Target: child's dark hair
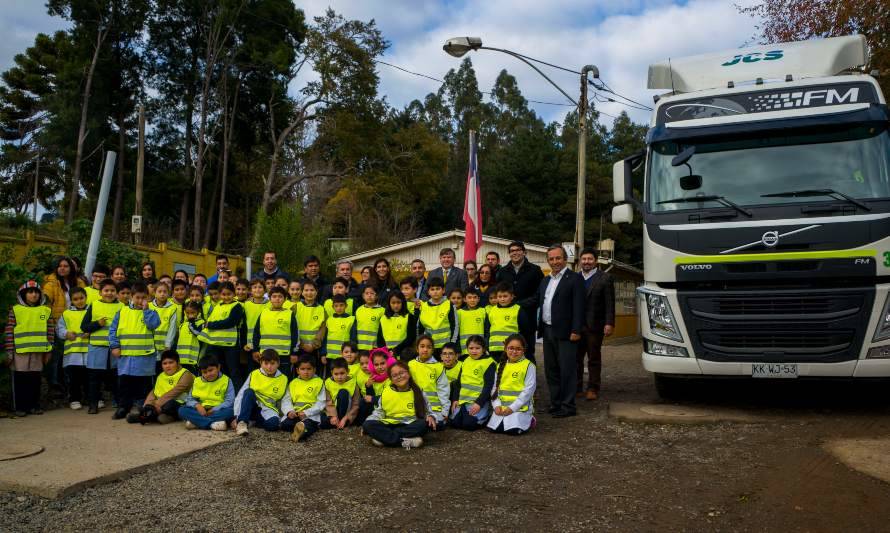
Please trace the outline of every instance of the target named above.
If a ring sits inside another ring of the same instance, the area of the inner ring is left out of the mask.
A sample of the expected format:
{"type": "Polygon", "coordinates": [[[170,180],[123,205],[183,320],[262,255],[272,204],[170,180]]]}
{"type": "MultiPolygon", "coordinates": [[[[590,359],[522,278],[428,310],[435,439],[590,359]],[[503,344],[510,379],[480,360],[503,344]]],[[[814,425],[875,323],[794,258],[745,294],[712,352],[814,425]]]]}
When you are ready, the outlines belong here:
{"type": "Polygon", "coordinates": [[[450,291],[448,295],[449,297],[454,294],[456,293],[460,294],[462,298],[465,296],[465,292],[460,288],[459,287],[455,287],[450,291]]]}
{"type": "Polygon", "coordinates": [[[451,350],[456,354],[460,353],[460,349],[458,344],[454,342],[447,342],[442,346],[441,350],[443,351],[447,349],[451,350]]]}
{"type": "Polygon", "coordinates": [[[218,281],[214,281],[207,286],[207,291],[220,291],[222,283],[218,281]]]}
{"type": "Polygon", "coordinates": [[[339,369],[337,368],[348,370],[349,365],[348,364],[344,359],[340,358],[335,358],[331,363],[331,369],[339,369]]]}
{"type": "Polygon", "coordinates": [[[267,349],[262,352],[260,357],[260,361],[270,361],[279,362],[279,356],[276,350],[272,349],[267,349]]]}
{"type": "Polygon", "coordinates": [[[241,278],[239,278],[235,284],[236,286],[240,286],[249,287],[250,283],[249,285],[248,280],[241,278]]]}
{"type": "Polygon", "coordinates": [[[497,284],[495,288],[495,293],[506,292],[512,294],[514,293],[512,285],[508,282],[502,282],[497,284]]]}
{"type": "MultiPolygon", "coordinates": [[[[370,358],[370,351],[368,350],[360,350],[356,353],[358,353],[358,359],[361,359],[362,357],[366,357],[370,358]]],[[[349,344],[354,347],[354,345],[350,342],[349,344]]],[[[345,346],[347,343],[344,343],[345,346]]]]}
{"type": "Polygon", "coordinates": [[[331,296],[332,304],[341,303],[346,304],[347,299],[345,295],[339,294],[338,294],[331,296]]]}
{"type": "MultiPolygon", "coordinates": [[[[280,280],[284,280],[288,285],[292,282],[285,276],[279,275],[274,278],[274,283],[276,283],[280,280]]],[[[300,282],[297,280],[293,280],[295,281],[300,282]]]]}
{"type": "Polygon", "coordinates": [[[200,285],[193,284],[188,287],[188,292],[190,293],[194,291],[197,291],[201,293],[203,298],[204,290],[200,285]]]}
{"type": "Polygon", "coordinates": [[[178,279],[174,279],[171,283],[171,288],[175,288],[179,286],[187,287],[185,288],[188,289],[188,283],[184,280],[178,279]]]}
{"type": "Polygon", "coordinates": [[[470,287],[465,293],[465,297],[471,294],[481,298],[482,295],[478,288],[474,287],[470,287]]]}
{"type": "Polygon", "coordinates": [[[305,288],[310,286],[318,290],[318,287],[315,282],[312,281],[307,279],[302,281],[302,287],[304,291],[306,289],[305,288]]]}
{"type": "MultiPolygon", "coordinates": [[[[497,372],[491,397],[492,400],[496,398],[499,392],[500,381],[505,367],[509,362],[508,357],[504,357],[498,365],[497,372]]],[[[527,346],[525,339],[522,335],[515,333],[507,337],[504,342],[505,349],[510,342],[515,341],[520,343],[524,350],[527,346]]]]}
{"type": "Polygon", "coordinates": [[[119,292],[126,289],[127,290],[132,290],[132,286],[131,285],[128,281],[124,280],[117,284],[117,291],[119,292]]]}
{"type": "Polygon", "coordinates": [[[349,347],[352,352],[357,353],[359,353],[358,352],[356,344],[350,341],[347,341],[342,343],[341,348],[341,353],[343,349],[349,347]]]}
{"type": "Polygon", "coordinates": [[[173,349],[169,349],[162,352],[160,359],[161,361],[168,360],[173,360],[179,364],[180,356],[177,351],[173,349]]]}
{"type": "Polygon", "coordinates": [[[184,310],[189,310],[189,309],[197,311],[201,315],[203,311],[203,307],[200,303],[189,300],[184,304],[184,310]]]}
{"type": "Polygon", "coordinates": [[[197,273],[193,275],[192,279],[193,281],[199,277],[204,279],[206,283],[207,279],[207,277],[205,274],[201,273],[197,273]]]}
{"type": "Polygon", "coordinates": [[[349,282],[346,278],[340,277],[336,277],[338,278],[335,278],[331,285],[341,284],[345,287],[349,287],[349,282]]]}
{"type": "Polygon", "coordinates": [[[218,358],[214,355],[206,355],[201,357],[198,363],[198,367],[201,371],[210,367],[221,367],[220,362],[218,358]]]}
{"type": "Polygon", "coordinates": [[[249,285],[251,288],[256,285],[259,285],[265,288],[264,280],[257,278],[254,279],[249,282],[249,285]]]}
{"type": "Polygon", "coordinates": [[[423,392],[410,376],[410,371],[409,366],[405,363],[397,360],[387,371],[387,376],[391,379],[393,369],[397,367],[402,368],[408,375],[408,385],[413,392],[414,400],[415,416],[421,420],[425,420],[426,416],[426,400],[423,392]]]}
{"type": "Polygon", "coordinates": [[[426,340],[430,341],[430,343],[434,346],[435,344],[431,335],[427,334],[422,334],[417,337],[415,341],[414,346],[415,352],[419,352],[419,345],[421,341],[426,340]]]}
{"type": "Polygon", "coordinates": [[[419,286],[418,281],[414,276],[407,276],[400,281],[399,285],[400,287],[404,285],[409,285],[416,290],[419,286]]]}
{"type": "Polygon", "coordinates": [[[93,267],[92,273],[101,273],[107,276],[111,275],[110,274],[110,270],[108,266],[103,264],[98,264],[93,267]]]}
{"type": "Polygon", "coordinates": [[[363,289],[362,290],[363,293],[368,290],[372,290],[376,295],[378,293],[377,288],[373,285],[372,285],[368,284],[370,285],[365,285],[363,289]]]}
{"type": "Polygon", "coordinates": [[[117,290],[117,285],[113,280],[109,278],[104,278],[99,284],[99,288],[100,290],[107,286],[111,286],[115,288],[116,292],[117,290]]]}
{"type": "Polygon", "coordinates": [[[219,288],[220,292],[227,290],[230,292],[234,293],[235,291],[234,283],[227,281],[219,283],[219,288]]]}
{"type": "Polygon", "coordinates": [[[400,291],[395,290],[391,291],[386,299],[385,310],[385,317],[392,317],[396,315],[404,316],[408,314],[406,297],[400,291]],[[392,299],[398,299],[401,303],[400,311],[397,313],[392,309],[391,305],[392,299]]]}
{"type": "Polygon", "coordinates": [[[72,287],[69,291],[69,298],[73,298],[74,295],[78,294],[82,294],[86,297],[86,292],[84,288],[80,287],[72,287]]]}
{"type": "Polygon", "coordinates": [[[286,300],[288,297],[287,291],[282,287],[276,286],[273,286],[269,291],[270,298],[272,294],[279,294],[285,298],[286,300]]]}
{"type": "Polygon", "coordinates": [[[297,369],[304,364],[308,364],[312,366],[313,369],[316,368],[316,365],[314,357],[308,354],[304,354],[299,356],[297,364],[297,369]]]}
{"type": "Polygon", "coordinates": [[[430,279],[429,278],[428,284],[428,288],[439,287],[444,289],[445,284],[443,278],[438,276],[430,279]]]}
{"type": "Polygon", "coordinates": [[[477,344],[481,346],[484,352],[487,348],[487,346],[484,337],[480,335],[470,335],[467,339],[465,345],[468,346],[471,344],[477,344]]]}
{"type": "Polygon", "coordinates": [[[145,283],[137,282],[132,285],[131,293],[136,294],[148,294],[148,289],[145,283]]]}

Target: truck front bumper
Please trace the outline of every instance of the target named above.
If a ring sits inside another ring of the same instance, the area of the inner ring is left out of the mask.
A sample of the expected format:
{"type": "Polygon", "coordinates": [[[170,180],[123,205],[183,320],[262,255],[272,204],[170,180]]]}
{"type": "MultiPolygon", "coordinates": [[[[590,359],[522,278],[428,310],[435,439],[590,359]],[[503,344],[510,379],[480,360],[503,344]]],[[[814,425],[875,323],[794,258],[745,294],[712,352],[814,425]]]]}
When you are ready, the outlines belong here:
{"type": "MultiPolygon", "coordinates": [[[[752,363],[732,362],[714,362],[688,357],[674,357],[658,356],[643,351],[642,356],[643,367],[649,372],[663,374],[688,375],[708,375],[750,377],[752,372],[752,363]]],[[[836,363],[798,363],[798,376],[803,377],[854,377],[873,378],[890,377],[890,359],[863,359],[836,363]]]]}

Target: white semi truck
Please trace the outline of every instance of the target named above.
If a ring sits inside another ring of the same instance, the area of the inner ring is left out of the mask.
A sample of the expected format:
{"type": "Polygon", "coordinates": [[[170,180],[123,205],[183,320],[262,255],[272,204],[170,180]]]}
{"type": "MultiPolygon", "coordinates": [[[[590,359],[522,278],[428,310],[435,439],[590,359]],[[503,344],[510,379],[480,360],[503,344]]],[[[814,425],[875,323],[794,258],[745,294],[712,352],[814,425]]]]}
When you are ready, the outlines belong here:
{"type": "Polygon", "coordinates": [[[657,98],[644,151],[614,165],[614,223],[632,223],[635,210],[643,219],[644,284],[638,291],[644,367],[655,375],[657,390],[665,396],[677,391],[678,377],[729,376],[764,378],[861,377],[890,377],[890,127],[890,113],[877,81],[861,69],[867,62],[867,46],[861,35],[764,46],[665,61],[649,66],[648,88],[668,91],[657,98]]]}

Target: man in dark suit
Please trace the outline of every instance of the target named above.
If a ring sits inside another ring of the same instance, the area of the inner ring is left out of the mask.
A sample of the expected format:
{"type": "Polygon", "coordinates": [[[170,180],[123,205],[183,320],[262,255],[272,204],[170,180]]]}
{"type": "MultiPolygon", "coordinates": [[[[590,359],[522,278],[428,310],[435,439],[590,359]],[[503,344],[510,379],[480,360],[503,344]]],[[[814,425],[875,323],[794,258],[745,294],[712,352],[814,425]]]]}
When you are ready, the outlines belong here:
{"type": "Polygon", "coordinates": [[[584,318],[584,289],[580,275],[566,268],[567,254],[562,245],[554,245],[547,250],[547,259],[552,272],[541,281],[535,300],[538,307],[538,331],[543,340],[545,373],[550,395],[550,414],[555,417],[567,417],[576,415],[575,395],[577,382],[576,376],[577,344],[580,339],[584,318]]]}
{"type": "Polygon", "coordinates": [[[587,400],[596,400],[600,393],[602,361],[601,348],[604,337],[612,334],[615,321],[615,304],[614,285],[611,276],[597,267],[596,251],[590,248],[582,251],[580,258],[582,280],[585,287],[586,299],[585,323],[583,327],[581,340],[578,344],[577,357],[577,396],[585,396],[587,400]],[[583,387],[584,359],[586,355],[588,362],[588,386],[585,394],[583,387]]]}
{"type": "MultiPolygon", "coordinates": [[[[445,296],[447,300],[449,293],[455,288],[459,288],[465,291],[469,288],[469,284],[466,272],[454,265],[456,255],[453,249],[449,248],[445,248],[440,251],[439,257],[441,266],[434,269],[429,273],[428,279],[439,277],[443,279],[445,284],[445,296]]],[[[424,300],[428,299],[428,291],[425,283],[424,290],[426,296],[424,300]]]]}
{"type": "MultiPolygon", "coordinates": [[[[544,276],[540,267],[527,259],[524,243],[520,241],[513,241],[508,246],[510,261],[499,269],[496,279],[498,283],[505,282],[513,286],[514,300],[529,318],[536,316],[537,308],[536,297],[539,287],[544,276]]],[[[526,356],[530,361],[535,362],[535,320],[528,320],[528,329],[524,328],[520,329],[520,333],[526,340],[527,345],[526,356]]]]}

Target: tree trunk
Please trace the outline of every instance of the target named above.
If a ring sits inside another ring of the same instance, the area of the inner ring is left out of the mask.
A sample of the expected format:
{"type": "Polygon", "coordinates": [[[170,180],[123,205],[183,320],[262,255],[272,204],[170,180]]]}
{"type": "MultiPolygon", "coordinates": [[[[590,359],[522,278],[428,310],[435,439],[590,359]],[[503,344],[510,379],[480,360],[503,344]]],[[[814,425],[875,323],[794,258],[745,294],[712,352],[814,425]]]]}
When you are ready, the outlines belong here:
{"type": "Polygon", "coordinates": [[[205,229],[205,233],[202,242],[202,248],[209,248],[209,243],[212,232],[213,226],[212,222],[214,218],[216,203],[220,187],[221,178],[220,176],[221,170],[217,167],[217,177],[214,183],[213,191],[211,195],[211,200],[209,206],[209,212],[207,218],[207,226],[205,229]]]}
{"type": "MultiPolygon", "coordinates": [[[[228,117],[224,115],[223,149],[222,168],[219,203],[219,208],[217,226],[217,236],[215,248],[218,251],[222,250],[223,240],[224,221],[226,190],[227,183],[229,151],[231,143],[231,137],[234,126],[234,121],[236,116],[238,97],[240,89],[240,77],[236,86],[231,113],[228,117]]],[[[228,114],[227,107],[225,112],[228,114]]]]}
{"type": "Polygon", "coordinates": [[[113,215],[111,239],[115,241],[119,240],[120,226],[120,217],[122,206],[122,202],[124,178],[125,166],[124,156],[126,144],[125,125],[125,120],[123,111],[119,111],[117,119],[118,133],[117,179],[113,215]]]}
{"type": "Polygon", "coordinates": [[[91,87],[102,44],[106,37],[108,31],[99,29],[97,35],[97,42],[88,71],[85,84],[77,142],[75,162],[72,178],[72,188],[70,192],[69,204],[66,219],[66,223],[70,225],[73,220],[77,207],[79,197],[80,179],[84,145],[86,134],[86,124],[88,116],[88,107],[91,91],[91,87]]]}
{"type": "MultiPolygon", "coordinates": [[[[178,239],[179,245],[184,248],[187,246],[186,241],[187,224],[189,219],[188,212],[190,193],[192,182],[191,173],[192,159],[191,154],[193,130],[194,96],[195,91],[193,83],[189,83],[187,90],[186,98],[185,127],[184,167],[183,171],[184,183],[188,186],[183,192],[180,214],[180,222],[178,239]]],[[[193,73],[197,67],[197,57],[193,54],[191,65],[193,73]]]]}

